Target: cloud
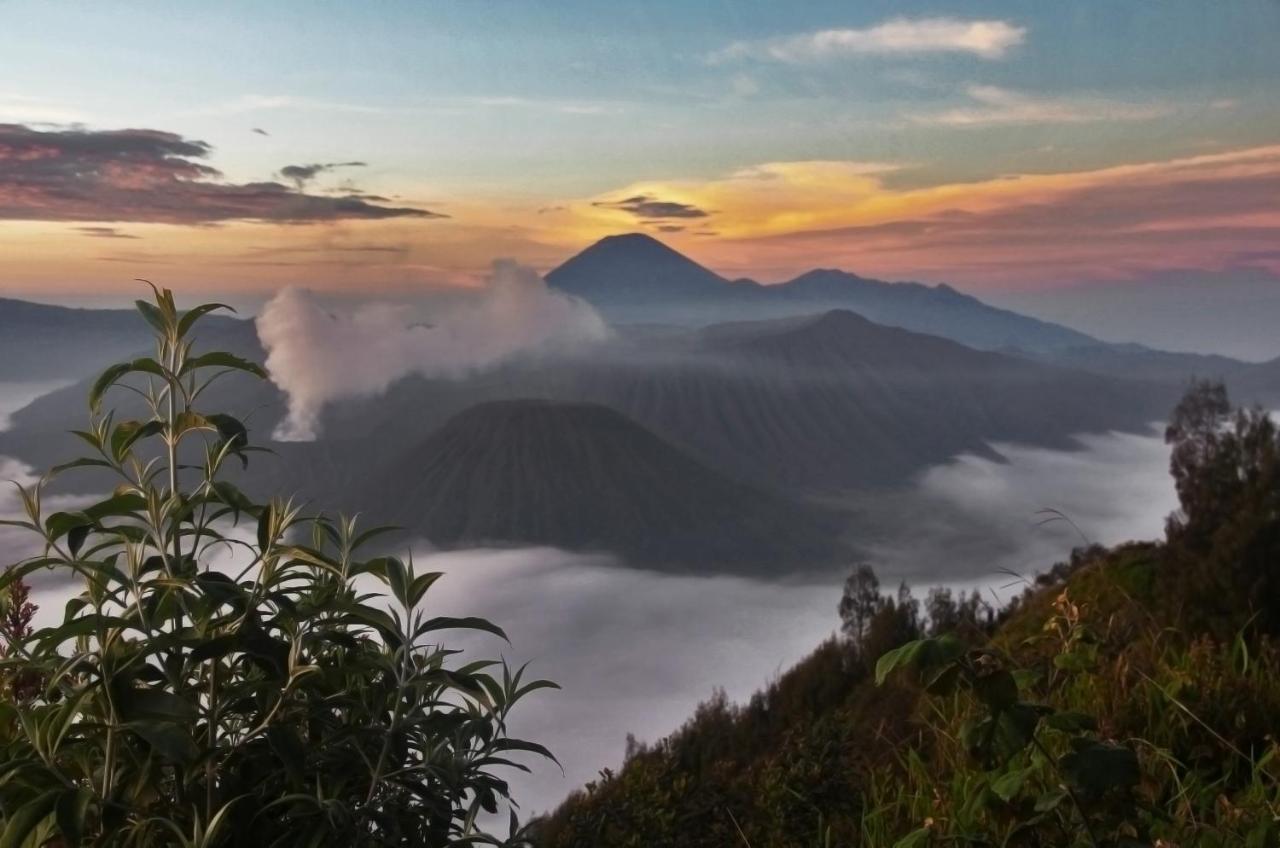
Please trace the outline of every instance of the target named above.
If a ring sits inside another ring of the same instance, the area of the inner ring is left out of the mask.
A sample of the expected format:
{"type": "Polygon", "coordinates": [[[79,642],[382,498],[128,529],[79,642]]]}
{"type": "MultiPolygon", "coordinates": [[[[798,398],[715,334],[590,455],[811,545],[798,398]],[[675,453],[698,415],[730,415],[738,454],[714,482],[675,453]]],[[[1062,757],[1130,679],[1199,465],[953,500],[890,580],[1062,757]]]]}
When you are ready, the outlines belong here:
{"type": "MultiPolygon", "coordinates": [[[[671,575],[621,567],[613,560],[546,549],[436,553],[419,547],[413,557],[426,570],[446,572],[430,591],[429,602],[455,614],[484,616],[503,626],[515,647],[483,635],[461,634],[449,647],[465,649],[469,658],[505,653],[515,662],[531,661],[530,674],[555,680],[563,689],[528,701],[513,712],[513,734],[548,744],[564,766],[566,775],[537,763],[534,775],[513,776],[517,797],[528,812],[549,809],[572,789],[621,763],[626,733],[652,743],[677,729],[718,686],[739,703],[818,646],[838,625],[836,610],[845,574],[811,575],[808,582],[697,575],[671,575]]],[[[1167,473],[1168,451],[1159,435],[1110,435],[1083,438],[1078,451],[1055,451],[1002,446],[1007,463],[966,456],[928,470],[910,491],[869,496],[867,522],[882,530],[872,561],[886,589],[905,579],[919,597],[931,586],[946,585],[1006,597],[1021,590],[1001,568],[1024,574],[1046,571],[1082,541],[1067,524],[1038,525],[1037,509],[1056,506],[1069,514],[1089,537],[1103,543],[1159,536],[1176,499],[1167,473]]]]}
{"type": "Polygon", "coordinates": [[[46,125],[64,125],[85,121],[89,118],[84,112],[68,108],[58,103],[41,98],[10,92],[0,91],[0,122],[10,121],[46,125]]]}
{"type": "Polygon", "coordinates": [[[909,120],[915,124],[966,128],[1011,125],[1048,124],[1072,124],[1100,122],[1149,120],[1169,115],[1173,111],[1168,105],[1152,103],[1134,103],[1095,97],[1072,98],[1037,97],[990,85],[973,85],[966,88],[966,94],[975,105],[950,109],[940,112],[909,115],[909,120]]]}
{"type": "Polygon", "coordinates": [[[710,213],[691,204],[659,199],[653,196],[641,194],[632,196],[616,201],[598,201],[593,203],[594,206],[621,210],[641,219],[688,219],[707,218],[710,213]]]}
{"type": "Polygon", "coordinates": [[[331,172],[339,168],[367,167],[367,163],[360,161],[349,161],[334,163],[315,163],[303,165],[292,165],[284,166],[280,171],[280,176],[295,183],[299,190],[303,190],[304,186],[321,174],[331,172]]]}
{"type": "Polygon", "coordinates": [[[341,313],[328,311],[315,297],[302,289],[287,288],[266,304],[257,320],[257,332],[267,352],[266,365],[272,379],[288,396],[288,417],[277,429],[275,437],[283,441],[315,439],[323,406],[338,399],[377,396],[399,378],[414,374],[452,378],[488,368],[520,354],[590,344],[607,337],[606,324],[587,303],[549,288],[535,272],[510,261],[497,261],[485,289],[476,301],[430,317],[430,324],[419,320],[407,307],[390,303],[370,302],[341,313]]]}
{"type": "Polygon", "coordinates": [[[138,239],[141,237],[131,234],[125,233],[114,227],[96,226],[81,226],[73,229],[87,236],[98,238],[121,239],[138,239]]]}
{"type": "Polygon", "coordinates": [[[386,111],[380,107],[362,104],[333,101],[294,95],[265,94],[246,94],[233,99],[187,110],[182,114],[205,116],[222,116],[261,111],[281,111],[326,112],[361,114],[378,114],[386,111]]]}
{"type": "MultiPolygon", "coordinates": [[[[1280,144],[1072,172],[1007,174],[969,182],[898,186],[886,182],[888,172],[870,164],[820,161],[767,163],[708,180],[653,181],[620,187],[614,196],[679,196],[684,203],[716,210],[715,223],[721,238],[700,248],[697,258],[728,275],[757,274],[768,280],[784,279],[820,264],[883,277],[951,281],[987,287],[1130,278],[1169,268],[1219,269],[1248,264],[1280,271],[1280,265],[1265,255],[1280,239],[1280,144]]],[[[579,216],[591,215],[592,208],[578,206],[579,216]]],[[[600,230],[612,223],[599,214],[600,230]]]]}
{"type": "Polygon", "coordinates": [[[377,205],[355,195],[332,197],[312,195],[275,182],[231,183],[205,161],[213,149],[205,142],[187,139],[174,133],[148,129],[97,131],[80,128],[42,131],[18,124],[0,124],[0,219],[21,220],[108,222],[123,221],[180,224],[203,224],[234,220],[298,223],[354,219],[417,218],[445,217],[423,209],[377,205]]]}
{"type": "Polygon", "coordinates": [[[903,56],[941,54],[966,54],[989,60],[1000,59],[1025,40],[1026,28],[1001,20],[961,20],[953,18],[937,17],[916,19],[895,18],[865,29],[830,29],[778,39],[736,42],[712,54],[709,59],[714,64],[741,59],[751,59],[789,63],[805,63],[856,56],[903,56]]]}

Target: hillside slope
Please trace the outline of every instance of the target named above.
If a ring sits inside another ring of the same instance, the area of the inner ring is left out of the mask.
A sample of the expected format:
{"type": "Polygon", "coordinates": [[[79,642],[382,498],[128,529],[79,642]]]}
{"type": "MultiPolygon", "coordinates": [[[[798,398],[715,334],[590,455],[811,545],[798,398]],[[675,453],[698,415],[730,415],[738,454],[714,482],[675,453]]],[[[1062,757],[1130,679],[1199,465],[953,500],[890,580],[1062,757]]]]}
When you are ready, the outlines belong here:
{"type": "Polygon", "coordinates": [[[838,600],[843,632],[741,707],[713,697],[673,735],[650,745],[629,745],[625,764],[574,794],[540,825],[540,845],[550,848],[662,845],[680,848],[858,845],[870,848],[941,846],[1273,846],[1280,838],[1280,743],[1275,736],[1275,716],[1280,713],[1280,570],[1280,433],[1263,413],[1232,411],[1219,385],[1193,386],[1170,417],[1174,476],[1181,507],[1168,521],[1165,541],[1080,549],[1041,575],[997,616],[985,611],[981,595],[882,593],[872,574],[859,568],[838,600]]]}

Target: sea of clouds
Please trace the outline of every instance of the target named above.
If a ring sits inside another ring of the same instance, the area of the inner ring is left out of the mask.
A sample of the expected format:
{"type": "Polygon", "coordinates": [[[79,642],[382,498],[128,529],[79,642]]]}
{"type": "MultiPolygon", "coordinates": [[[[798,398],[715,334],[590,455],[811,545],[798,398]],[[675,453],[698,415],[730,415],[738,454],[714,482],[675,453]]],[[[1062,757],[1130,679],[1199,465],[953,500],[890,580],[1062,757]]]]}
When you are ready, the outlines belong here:
{"type": "MultiPolygon", "coordinates": [[[[441,614],[486,616],[505,627],[511,644],[486,635],[452,634],[450,644],[480,656],[530,664],[529,674],[557,681],[563,690],[537,693],[513,715],[512,733],[549,745],[565,768],[540,763],[532,776],[512,775],[525,812],[547,810],[603,768],[621,765],[627,733],[651,742],[676,729],[716,688],[741,701],[806,654],[839,626],[836,613],[843,573],[794,581],[764,581],[728,576],[678,576],[628,568],[608,557],[579,555],[551,549],[433,552],[423,544],[412,548],[418,569],[446,571],[427,600],[441,614]]],[[[1175,500],[1167,472],[1168,450],[1155,430],[1147,434],[1113,434],[1083,437],[1076,451],[1059,451],[1000,444],[1004,462],[967,455],[926,471],[908,491],[883,499],[862,518],[884,528],[865,547],[886,588],[902,580],[921,591],[932,585],[972,588],[1004,598],[1022,587],[1005,572],[1029,574],[1048,568],[1085,539],[1105,544],[1158,536],[1175,500]],[[1040,524],[1044,508],[1058,509],[1074,521],[1040,524]]],[[[44,574],[33,581],[43,623],[55,619],[73,588],[44,574]]],[[[0,551],[9,562],[38,552],[38,541],[25,531],[0,527],[0,551]]],[[[32,483],[36,472],[16,460],[0,457],[0,479],[32,483]]],[[[0,487],[0,516],[15,515],[20,505],[11,486],[0,487]]],[[[47,506],[68,509],[85,499],[68,495],[47,506]]]]}

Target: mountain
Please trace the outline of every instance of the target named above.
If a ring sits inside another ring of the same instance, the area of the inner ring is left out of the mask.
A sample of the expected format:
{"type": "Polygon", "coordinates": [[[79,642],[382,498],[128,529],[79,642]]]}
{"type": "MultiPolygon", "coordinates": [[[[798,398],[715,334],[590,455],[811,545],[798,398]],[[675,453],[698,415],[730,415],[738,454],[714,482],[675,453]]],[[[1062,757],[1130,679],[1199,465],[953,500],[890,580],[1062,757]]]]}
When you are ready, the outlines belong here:
{"type": "Polygon", "coordinates": [[[281,446],[281,467],[308,477],[278,480],[275,490],[344,491],[357,484],[359,471],[347,457],[375,455],[388,465],[452,416],[478,403],[519,398],[602,405],[616,410],[719,474],[791,496],[829,495],[908,484],[914,474],[965,452],[994,456],[991,443],[1014,442],[1070,449],[1075,434],[1116,429],[1139,431],[1168,412],[1179,389],[1058,368],[1020,358],[970,349],[948,340],[881,326],[844,310],[816,316],[730,324],[666,337],[661,350],[654,350],[651,334],[626,335],[585,357],[523,361],[462,380],[409,378],[393,386],[377,404],[343,402],[325,414],[323,441],[313,446],[281,446]]]}
{"type": "Polygon", "coordinates": [[[750,280],[730,281],[644,234],[605,237],[545,275],[549,285],[586,299],[614,321],[696,324],[736,319],[758,319],[837,308],[851,309],[875,322],[951,338],[970,346],[988,349],[1008,347],[1046,350],[1097,343],[1091,337],[1070,329],[991,306],[944,285],[928,286],[917,283],[889,283],[829,269],[811,271],[782,284],[762,285],[750,280]]]}
{"type": "MultiPolygon", "coordinates": [[[[135,310],[70,308],[0,297],[0,381],[32,381],[81,378],[117,360],[149,352],[153,345],[151,328],[141,320],[135,310]]],[[[201,324],[201,336],[206,345],[225,346],[252,329],[252,323],[219,316],[209,316],[201,324]]]]}
{"type": "Polygon", "coordinates": [[[371,475],[358,501],[366,511],[394,524],[424,533],[432,542],[446,546],[488,544],[532,544],[623,553],[632,561],[661,566],[691,565],[701,570],[740,570],[782,565],[808,566],[829,564],[836,554],[836,527],[822,512],[731,480],[711,470],[615,410],[600,405],[527,400],[482,403],[464,411],[371,475]]]}
{"type": "Polygon", "coordinates": [[[547,274],[545,279],[552,286],[589,301],[641,305],[657,300],[692,301],[715,299],[728,281],[653,238],[642,234],[626,234],[603,238],[547,274]]]}

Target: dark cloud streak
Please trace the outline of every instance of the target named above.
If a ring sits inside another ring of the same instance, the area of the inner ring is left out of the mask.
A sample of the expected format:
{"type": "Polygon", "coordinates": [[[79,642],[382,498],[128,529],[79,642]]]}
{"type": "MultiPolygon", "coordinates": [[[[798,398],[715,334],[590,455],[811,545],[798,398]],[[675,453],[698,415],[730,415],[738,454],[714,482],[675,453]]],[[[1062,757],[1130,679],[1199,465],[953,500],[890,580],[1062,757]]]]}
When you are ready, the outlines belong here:
{"type": "Polygon", "coordinates": [[[139,239],[139,236],[134,235],[122,232],[116,228],[112,227],[94,226],[83,226],[74,228],[74,229],[84,235],[97,238],[122,239],[139,239]]]}
{"type": "Polygon", "coordinates": [[[591,204],[596,207],[616,209],[627,212],[640,219],[651,220],[680,219],[697,219],[709,217],[710,213],[693,205],[672,201],[663,200],[649,195],[637,195],[617,201],[599,201],[591,204]]]}
{"type": "MultiPolygon", "coordinates": [[[[145,129],[98,131],[75,128],[43,131],[16,124],[0,124],[0,220],[167,223],[182,225],[203,225],[235,220],[297,224],[336,220],[404,218],[442,218],[448,216],[422,209],[381,205],[357,193],[333,197],[309,194],[278,182],[231,183],[204,161],[213,150],[208,144],[167,132],[145,129]]],[[[326,169],[355,163],[292,167],[326,169]]]]}
{"type": "Polygon", "coordinates": [[[305,185],[324,173],[328,173],[340,168],[361,167],[366,167],[367,163],[360,161],[351,161],[335,163],[314,163],[303,165],[290,165],[283,167],[280,171],[280,176],[295,183],[299,190],[303,189],[305,185]]]}

